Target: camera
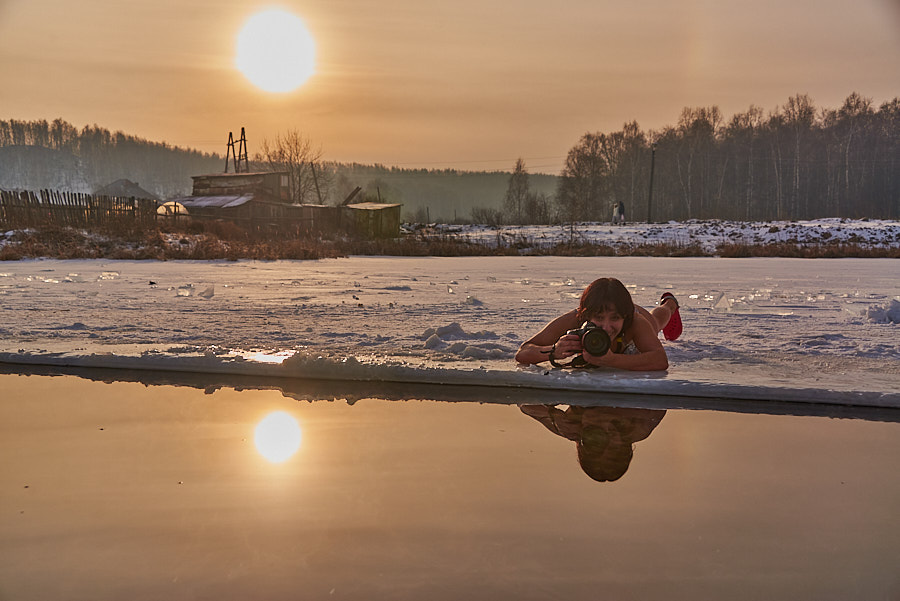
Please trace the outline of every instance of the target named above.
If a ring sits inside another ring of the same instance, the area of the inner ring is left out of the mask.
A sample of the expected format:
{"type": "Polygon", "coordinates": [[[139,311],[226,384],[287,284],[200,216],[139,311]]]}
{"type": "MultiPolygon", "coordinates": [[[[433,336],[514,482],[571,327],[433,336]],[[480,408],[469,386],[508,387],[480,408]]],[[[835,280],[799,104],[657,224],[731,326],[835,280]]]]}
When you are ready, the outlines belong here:
{"type": "Polygon", "coordinates": [[[580,337],[583,350],[594,356],[601,356],[607,353],[611,344],[610,338],[606,331],[589,321],[585,321],[580,328],[566,331],[567,335],[576,335],[580,337]]]}

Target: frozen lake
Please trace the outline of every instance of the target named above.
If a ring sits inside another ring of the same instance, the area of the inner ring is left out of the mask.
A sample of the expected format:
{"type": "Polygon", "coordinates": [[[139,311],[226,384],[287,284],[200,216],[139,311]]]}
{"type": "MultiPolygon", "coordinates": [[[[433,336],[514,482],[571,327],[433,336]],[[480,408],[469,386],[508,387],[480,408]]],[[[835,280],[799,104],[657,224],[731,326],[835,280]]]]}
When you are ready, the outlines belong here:
{"type": "MultiPolygon", "coordinates": [[[[599,276],[621,278],[638,304],[651,308],[665,291],[677,295],[686,329],[678,341],[665,343],[671,365],[668,374],[654,375],[656,390],[697,393],[700,386],[732,386],[807,390],[806,398],[854,401],[862,392],[884,405],[900,406],[900,261],[889,259],[741,259],[613,257],[478,257],[442,258],[352,257],[319,261],[235,262],[66,261],[48,260],[11,262],[0,265],[0,352],[7,361],[39,363],[51,357],[89,357],[92,365],[102,366],[121,356],[134,356],[145,369],[188,366],[187,356],[222,357],[232,352],[270,362],[292,356],[336,364],[341,379],[358,375],[358,361],[379,367],[385,380],[402,367],[414,379],[429,379],[429,366],[473,377],[487,373],[516,378],[513,354],[519,345],[551,319],[577,306],[582,288],[599,276]]],[[[297,360],[290,375],[302,377],[310,365],[297,360]]],[[[607,372],[598,376],[611,381],[624,375],[607,372]]],[[[519,378],[533,377],[543,368],[533,368],[519,378]]],[[[782,396],[777,390],[762,395],[774,400],[782,396]]]]}
{"type": "Polygon", "coordinates": [[[459,396],[452,400],[386,400],[327,392],[328,384],[294,384],[290,396],[251,385],[223,387],[209,376],[178,375],[178,386],[161,384],[168,376],[125,371],[87,372],[92,377],[0,374],[0,598],[7,599],[495,599],[810,599],[891,599],[900,594],[897,566],[900,555],[900,479],[895,468],[900,455],[900,414],[891,408],[847,414],[828,407],[797,415],[757,414],[752,406],[730,411],[674,409],[632,396],[627,407],[567,407],[517,406],[502,400],[459,396]],[[260,424],[279,411],[289,427],[257,433],[260,424]],[[280,450],[279,464],[265,457],[280,450]]]}

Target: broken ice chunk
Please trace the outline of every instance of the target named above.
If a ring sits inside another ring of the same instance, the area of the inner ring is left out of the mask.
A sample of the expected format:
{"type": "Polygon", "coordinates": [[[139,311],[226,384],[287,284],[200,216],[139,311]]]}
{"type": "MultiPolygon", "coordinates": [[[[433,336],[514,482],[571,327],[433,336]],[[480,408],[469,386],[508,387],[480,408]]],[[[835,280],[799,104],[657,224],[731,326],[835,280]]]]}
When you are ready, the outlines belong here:
{"type": "Polygon", "coordinates": [[[732,302],[724,293],[720,292],[715,299],[713,306],[713,310],[717,312],[727,312],[731,310],[732,306],[732,302]]]}

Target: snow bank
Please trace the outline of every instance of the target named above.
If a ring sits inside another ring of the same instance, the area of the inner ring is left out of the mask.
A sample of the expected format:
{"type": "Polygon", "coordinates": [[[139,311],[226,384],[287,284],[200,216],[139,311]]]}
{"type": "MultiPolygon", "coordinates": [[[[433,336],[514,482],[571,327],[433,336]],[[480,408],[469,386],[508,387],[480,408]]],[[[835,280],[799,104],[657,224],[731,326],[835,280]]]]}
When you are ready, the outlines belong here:
{"type": "Polygon", "coordinates": [[[882,324],[892,323],[893,324],[900,324],[900,299],[892,299],[889,304],[880,306],[875,306],[868,308],[865,312],[866,317],[870,322],[882,324]]]}
{"type": "Polygon", "coordinates": [[[497,342],[500,338],[496,333],[489,331],[470,333],[466,332],[459,323],[455,322],[445,326],[427,329],[422,336],[425,348],[432,350],[441,350],[450,355],[465,359],[501,359],[509,357],[516,350],[508,345],[504,345],[497,342]]]}
{"type": "Polygon", "coordinates": [[[486,226],[438,225],[433,228],[434,235],[455,237],[490,246],[494,246],[501,242],[508,244],[525,244],[535,247],[549,247],[573,240],[617,247],[630,247],[659,244],[682,246],[698,245],[707,253],[713,254],[721,244],[761,245],[786,243],[803,245],[822,244],[855,244],[879,248],[900,246],[900,222],[885,220],[856,220],[832,218],[798,221],[745,222],[716,220],[693,220],[660,224],[635,223],[615,226],[605,223],[578,223],[574,227],[516,226],[490,227],[486,226]]]}

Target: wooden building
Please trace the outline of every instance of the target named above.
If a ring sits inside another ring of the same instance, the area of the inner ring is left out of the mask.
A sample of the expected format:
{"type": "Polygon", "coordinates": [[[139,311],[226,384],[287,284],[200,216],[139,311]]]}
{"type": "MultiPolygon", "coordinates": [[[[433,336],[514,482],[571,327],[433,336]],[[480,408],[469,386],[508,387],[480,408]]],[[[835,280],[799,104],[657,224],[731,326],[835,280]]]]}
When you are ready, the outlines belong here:
{"type": "Polygon", "coordinates": [[[193,184],[192,196],[222,196],[251,194],[263,200],[287,203],[291,203],[290,192],[289,175],[288,171],[275,171],[271,172],[235,173],[226,173],[192,176],[193,184]]]}
{"type": "Polygon", "coordinates": [[[351,204],[339,207],[344,228],[354,234],[368,239],[397,237],[399,233],[401,220],[401,204],[388,204],[365,202],[366,203],[351,204]]]}
{"type": "Polygon", "coordinates": [[[270,230],[296,234],[302,233],[328,236],[343,233],[354,237],[371,238],[398,237],[400,232],[400,204],[361,203],[339,206],[290,204],[289,172],[261,172],[257,173],[228,173],[194,176],[192,195],[168,200],[184,207],[192,219],[207,220],[227,220],[252,230],[270,230]]]}
{"type": "Polygon", "coordinates": [[[251,230],[268,229],[290,229],[298,227],[302,212],[290,202],[288,172],[256,172],[252,173],[224,173],[192,176],[193,187],[191,196],[168,199],[184,207],[192,219],[203,220],[228,220],[251,230]]]}
{"type": "Polygon", "coordinates": [[[110,196],[114,197],[127,198],[131,197],[143,199],[160,200],[158,196],[141,188],[138,184],[127,179],[119,179],[97,190],[92,194],[95,196],[110,196]]]}
{"type": "Polygon", "coordinates": [[[177,203],[185,208],[192,219],[207,220],[227,220],[250,229],[288,229],[297,228],[302,220],[302,212],[299,206],[280,202],[274,202],[254,194],[195,196],[173,199],[169,201],[177,203]]]}

